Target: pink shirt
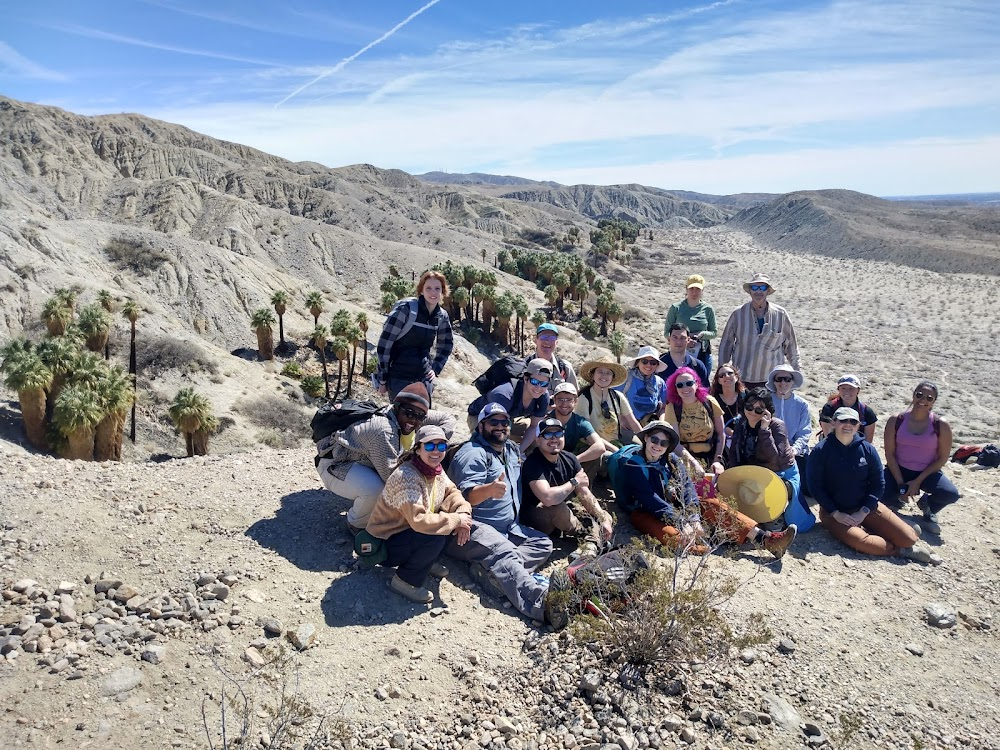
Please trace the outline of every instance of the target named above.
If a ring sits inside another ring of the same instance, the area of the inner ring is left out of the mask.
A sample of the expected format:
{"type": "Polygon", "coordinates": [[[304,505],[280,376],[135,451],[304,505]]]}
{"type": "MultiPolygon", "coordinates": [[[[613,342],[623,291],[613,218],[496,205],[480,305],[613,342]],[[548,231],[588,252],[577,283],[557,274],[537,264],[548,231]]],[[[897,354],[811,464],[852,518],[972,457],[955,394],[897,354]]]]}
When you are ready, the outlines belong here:
{"type": "Polygon", "coordinates": [[[938,437],[933,428],[933,413],[925,431],[920,435],[912,434],[909,430],[909,421],[910,411],[903,414],[895,436],[896,447],[895,451],[896,461],[901,467],[916,471],[922,471],[934,462],[938,454],[938,437]]]}

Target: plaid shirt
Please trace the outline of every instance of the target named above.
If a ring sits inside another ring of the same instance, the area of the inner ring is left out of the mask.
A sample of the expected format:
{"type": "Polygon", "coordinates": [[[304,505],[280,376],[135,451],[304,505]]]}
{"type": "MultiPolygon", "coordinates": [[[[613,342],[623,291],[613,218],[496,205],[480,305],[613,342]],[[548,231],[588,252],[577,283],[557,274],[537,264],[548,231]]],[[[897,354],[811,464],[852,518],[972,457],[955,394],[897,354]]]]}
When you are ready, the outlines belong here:
{"type": "MultiPolygon", "coordinates": [[[[378,369],[375,378],[380,384],[387,384],[392,347],[400,337],[412,312],[411,307],[411,299],[405,299],[398,302],[387,318],[377,345],[378,369]]],[[[439,307],[435,344],[435,356],[431,366],[435,374],[439,375],[445,366],[453,348],[453,335],[449,316],[443,307],[439,307]]],[[[420,298],[416,298],[419,307],[420,298]]]]}

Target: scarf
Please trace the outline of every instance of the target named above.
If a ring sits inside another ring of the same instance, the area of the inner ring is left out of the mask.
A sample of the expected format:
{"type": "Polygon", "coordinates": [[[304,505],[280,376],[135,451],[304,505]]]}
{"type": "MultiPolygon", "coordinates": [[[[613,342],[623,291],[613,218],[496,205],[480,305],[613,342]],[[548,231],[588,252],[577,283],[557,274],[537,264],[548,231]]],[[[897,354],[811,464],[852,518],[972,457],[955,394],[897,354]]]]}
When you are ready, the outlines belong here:
{"type": "Polygon", "coordinates": [[[633,377],[641,381],[644,389],[650,397],[658,402],[659,396],[659,390],[656,383],[657,377],[655,372],[647,378],[642,373],[638,367],[634,367],[631,373],[633,377]]]}
{"type": "Polygon", "coordinates": [[[412,460],[414,467],[424,476],[428,478],[433,479],[441,474],[443,470],[441,464],[432,467],[422,461],[418,454],[414,453],[412,460]]]}

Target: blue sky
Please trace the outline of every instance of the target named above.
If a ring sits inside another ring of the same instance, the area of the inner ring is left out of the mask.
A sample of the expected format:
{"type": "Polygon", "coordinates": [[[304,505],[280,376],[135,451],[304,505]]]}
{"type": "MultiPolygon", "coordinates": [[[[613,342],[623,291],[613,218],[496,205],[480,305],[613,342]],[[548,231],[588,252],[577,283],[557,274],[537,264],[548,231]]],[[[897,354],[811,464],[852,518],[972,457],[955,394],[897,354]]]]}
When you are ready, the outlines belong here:
{"type": "Polygon", "coordinates": [[[484,0],[345,1],[113,0],[96,4],[45,0],[7,5],[0,33],[0,94],[87,114],[137,112],[286,157],[334,166],[364,162],[418,173],[431,170],[512,174],[567,183],[638,183],[713,193],[848,188],[881,195],[1000,191],[1000,5],[994,0],[798,0],[725,0],[699,3],[484,0]]]}

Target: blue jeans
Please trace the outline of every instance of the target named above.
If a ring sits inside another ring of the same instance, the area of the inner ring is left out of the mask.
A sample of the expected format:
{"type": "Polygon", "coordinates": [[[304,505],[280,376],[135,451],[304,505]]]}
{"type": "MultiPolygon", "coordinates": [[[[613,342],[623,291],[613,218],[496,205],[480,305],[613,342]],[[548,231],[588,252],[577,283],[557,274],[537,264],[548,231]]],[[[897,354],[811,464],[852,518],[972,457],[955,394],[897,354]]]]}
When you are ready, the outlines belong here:
{"type": "Polygon", "coordinates": [[[698,360],[705,366],[708,380],[707,386],[711,388],[711,382],[713,362],[713,354],[707,353],[703,350],[699,354],[698,360]]]}
{"type": "Polygon", "coordinates": [[[431,568],[443,552],[450,536],[423,534],[409,528],[389,537],[386,541],[388,556],[382,565],[386,567],[397,567],[396,575],[405,582],[418,588],[423,586],[431,568]]]}
{"type": "Polygon", "coordinates": [[[796,464],[776,474],[792,486],[792,494],[784,515],[786,523],[796,525],[799,532],[809,531],[816,523],[815,518],[801,494],[800,474],[796,464]]]}
{"type": "MultiPolygon", "coordinates": [[[[931,513],[937,513],[944,507],[957,501],[961,495],[955,486],[941,471],[937,471],[926,478],[921,484],[920,489],[927,494],[931,513]]],[[[890,507],[897,508],[902,506],[900,495],[900,487],[887,467],[884,469],[885,487],[883,495],[883,502],[890,507]]],[[[899,469],[905,483],[909,483],[922,472],[900,466],[899,469]]]]}

